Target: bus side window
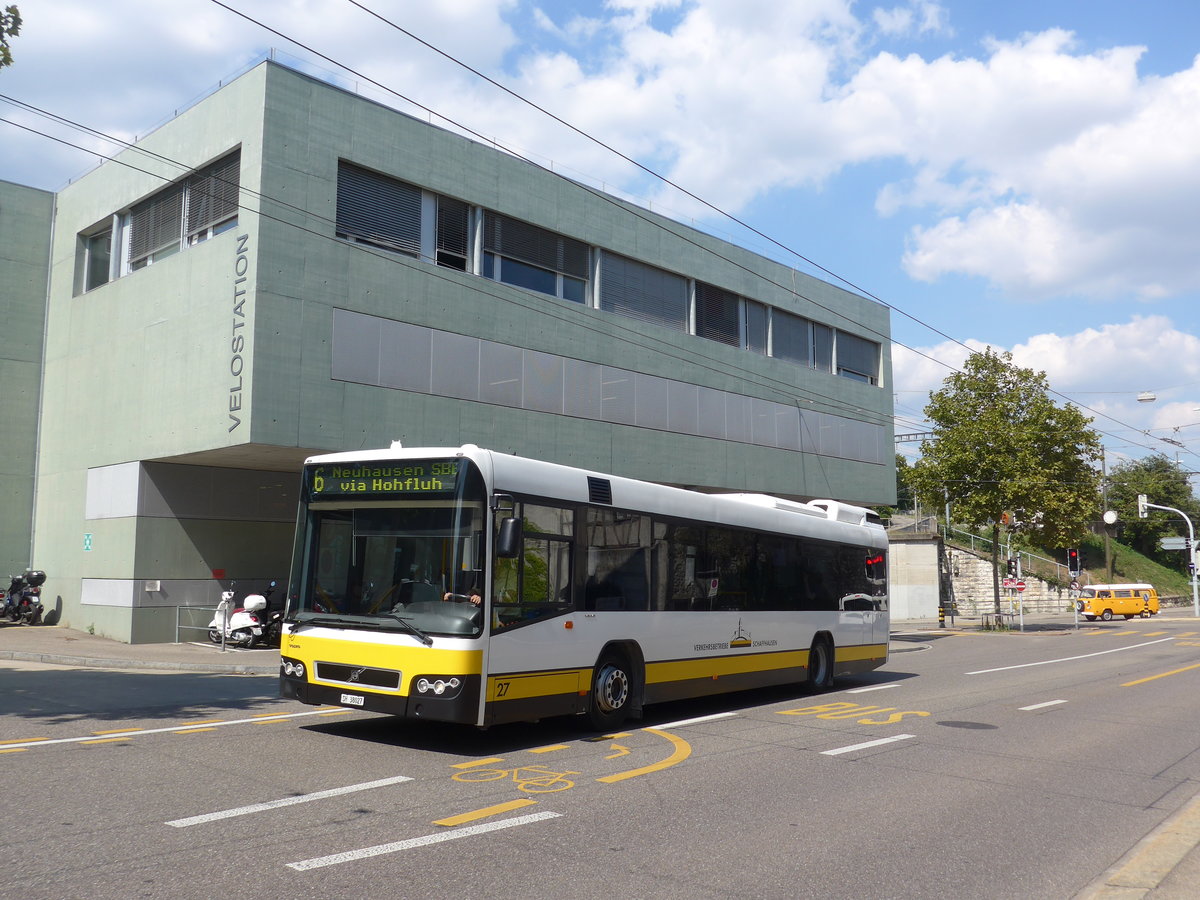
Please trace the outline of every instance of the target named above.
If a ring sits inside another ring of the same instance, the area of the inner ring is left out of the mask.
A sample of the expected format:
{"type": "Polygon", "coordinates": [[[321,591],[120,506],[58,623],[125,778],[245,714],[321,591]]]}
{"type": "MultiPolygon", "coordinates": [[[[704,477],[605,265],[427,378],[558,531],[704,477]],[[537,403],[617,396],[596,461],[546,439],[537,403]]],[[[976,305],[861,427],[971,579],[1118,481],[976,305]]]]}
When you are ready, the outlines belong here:
{"type": "Polygon", "coordinates": [[[645,610],[649,608],[649,575],[647,561],[652,522],[648,516],[635,515],[604,508],[587,508],[585,532],[587,548],[584,608],[591,610],[645,610]]]}

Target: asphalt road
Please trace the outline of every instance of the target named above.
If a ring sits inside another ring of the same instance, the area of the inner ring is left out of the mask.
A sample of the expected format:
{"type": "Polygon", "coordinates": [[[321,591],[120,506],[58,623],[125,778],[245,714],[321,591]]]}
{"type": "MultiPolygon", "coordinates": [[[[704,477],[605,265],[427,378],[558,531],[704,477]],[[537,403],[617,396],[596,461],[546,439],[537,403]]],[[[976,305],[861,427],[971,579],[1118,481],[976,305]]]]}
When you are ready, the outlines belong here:
{"type": "MultiPolygon", "coordinates": [[[[420,728],[357,712],[305,707],[276,699],[274,677],[77,669],[0,660],[0,759],[4,796],[0,843],[8,852],[0,898],[220,897],[571,898],[1075,898],[1200,791],[1200,621],[1161,619],[1098,623],[1075,632],[897,634],[888,667],[819,695],[777,690],[657,707],[625,732],[599,736],[563,720],[478,731],[425,724],[420,728]]],[[[1166,881],[1154,900],[1174,898],[1166,881]]]]}

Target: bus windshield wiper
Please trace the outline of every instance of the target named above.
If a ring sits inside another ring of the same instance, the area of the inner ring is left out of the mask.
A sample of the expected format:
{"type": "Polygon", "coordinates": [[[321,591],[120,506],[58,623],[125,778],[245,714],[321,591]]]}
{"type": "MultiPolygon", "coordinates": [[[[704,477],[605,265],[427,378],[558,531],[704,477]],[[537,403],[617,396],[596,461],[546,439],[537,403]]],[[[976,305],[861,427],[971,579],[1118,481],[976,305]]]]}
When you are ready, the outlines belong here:
{"type": "Polygon", "coordinates": [[[323,626],[347,628],[348,627],[355,627],[357,623],[347,621],[339,617],[315,614],[306,614],[302,612],[296,614],[292,620],[296,628],[307,626],[315,626],[319,625],[323,626]]]}
{"type": "Polygon", "coordinates": [[[432,638],[413,624],[411,619],[406,617],[401,616],[393,612],[379,614],[384,617],[392,619],[398,622],[409,632],[415,636],[427,646],[432,646],[434,642],[432,638]]]}
{"type": "Polygon", "coordinates": [[[378,618],[390,619],[399,623],[402,628],[416,637],[427,646],[433,646],[433,639],[412,623],[411,619],[389,612],[378,614],[369,618],[357,616],[338,616],[298,613],[293,620],[296,628],[307,626],[322,626],[349,629],[370,630],[380,627],[377,623],[378,618]]]}

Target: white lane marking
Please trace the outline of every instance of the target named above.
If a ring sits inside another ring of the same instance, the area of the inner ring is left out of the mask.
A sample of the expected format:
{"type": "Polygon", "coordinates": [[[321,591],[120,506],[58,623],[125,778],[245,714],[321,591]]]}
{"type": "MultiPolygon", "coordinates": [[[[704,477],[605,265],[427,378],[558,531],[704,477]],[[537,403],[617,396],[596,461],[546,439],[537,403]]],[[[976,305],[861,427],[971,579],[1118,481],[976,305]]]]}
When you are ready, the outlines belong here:
{"type": "MultiPolygon", "coordinates": [[[[206,722],[202,727],[208,729],[224,726],[252,723],[258,723],[317,715],[329,714],[331,707],[319,710],[264,716],[254,718],[212,722],[206,722]]],[[[6,749],[12,747],[46,746],[56,744],[80,743],[98,740],[95,734],[84,737],[53,739],[40,739],[5,745],[6,749]]],[[[137,730],[122,733],[119,738],[130,738],[138,736],[191,730],[199,726],[179,725],[161,728],[137,730]]]]}
{"type": "Polygon", "coordinates": [[[1049,701],[1029,706],[1019,708],[1019,711],[1032,711],[1065,703],[1069,701],[1063,699],[1059,699],[1057,700],[1049,701]]]}
{"type": "Polygon", "coordinates": [[[836,755],[875,747],[915,737],[915,735],[907,734],[901,734],[886,738],[880,739],[857,744],[822,752],[822,755],[836,755]]]}
{"type": "Polygon", "coordinates": [[[900,683],[890,683],[849,690],[845,691],[845,693],[852,694],[856,694],[880,690],[899,687],[900,683]]]}
{"type": "Polygon", "coordinates": [[[965,673],[967,675],[977,675],[1043,665],[1084,659],[1117,652],[1121,652],[1176,640],[1172,637],[1135,645],[1130,645],[1093,653],[1070,657],[1047,660],[1036,662],[974,671],[965,673]]]}
{"type": "Polygon", "coordinates": [[[413,779],[405,776],[396,776],[379,780],[336,788],[270,801],[169,821],[164,824],[180,828],[293,805],[406,782],[413,779]]]}
{"type": "Polygon", "coordinates": [[[654,726],[656,729],[665,730],[727,718],[736,716],[738,713],[728,712],[678,721],[671,723],[660,724],[654,726]]]}
{"type": "Polygon", "coordinates": [[[401,851],[420,848],[442,842],[529,824],[558,817],[562,814],[546,811],[494,822],[468,826],[401,841],[289,863],[287,867],[297,871],[304,871],[401,851]]]}

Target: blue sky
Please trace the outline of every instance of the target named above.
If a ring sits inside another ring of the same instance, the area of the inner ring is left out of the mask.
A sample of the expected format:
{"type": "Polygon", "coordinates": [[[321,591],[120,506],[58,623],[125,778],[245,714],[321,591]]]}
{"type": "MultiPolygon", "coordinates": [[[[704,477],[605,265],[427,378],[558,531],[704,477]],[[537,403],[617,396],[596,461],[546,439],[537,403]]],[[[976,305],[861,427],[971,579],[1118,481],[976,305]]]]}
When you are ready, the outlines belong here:
{"type": "MultiPolygon", "coordinates": [[[[1200,470],[1200,149],[1200,5],[1162,0],[1067,2],[771,0],[542,0],[221,0],[236,9],[389,86],[454,122],[584,180],[607,187],[832,281],[806,258],[893,306],[897,432],[920,431],[926,397],[971,348],[1011,349],[1018,364],[1046,372],[1052,388],[1094,414],[1111,462],[1156,450],[1200,470]],[[513,99],[364,11],[364,6],[507,86],[799,254],[793,257],[513,99]],[[1137,394],[1150,391],[1159,399],[1139,404],[1137,394]]],[[[22,0],[25,28],[12,44],[16,65],[0,72],[0,93],[109,134],[130,138],[145,133],[273,48],[291,65],[315,65],[332,76],[334,65],[207,0],[22,0]]],[[[19,128],[19,124],[109,153],[103,142],[1,101],[0,178],[53,190],[94,166],[95,158],[19,128]]]]}

